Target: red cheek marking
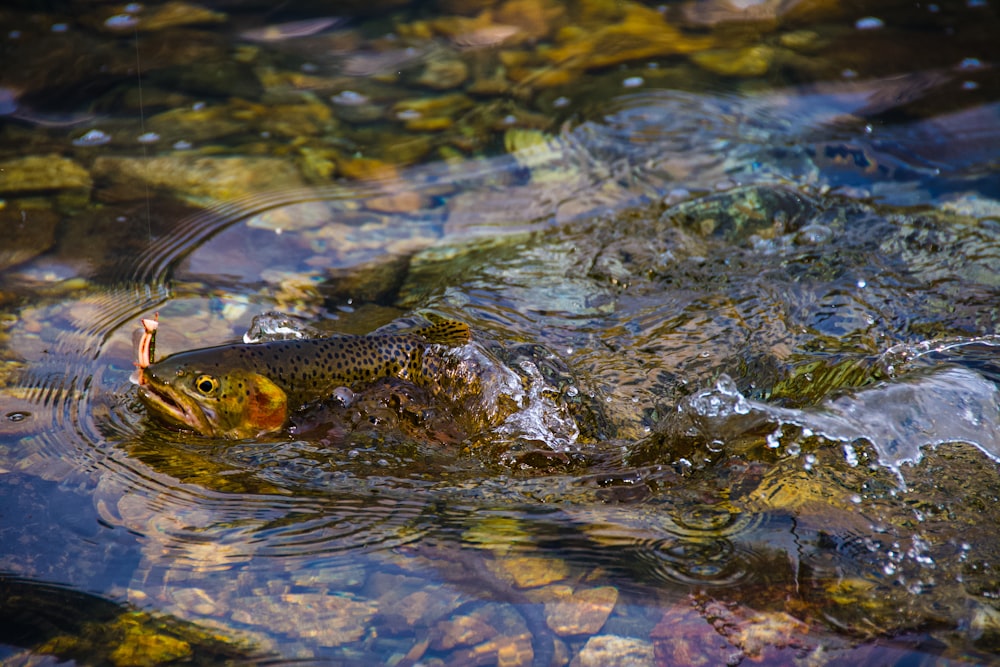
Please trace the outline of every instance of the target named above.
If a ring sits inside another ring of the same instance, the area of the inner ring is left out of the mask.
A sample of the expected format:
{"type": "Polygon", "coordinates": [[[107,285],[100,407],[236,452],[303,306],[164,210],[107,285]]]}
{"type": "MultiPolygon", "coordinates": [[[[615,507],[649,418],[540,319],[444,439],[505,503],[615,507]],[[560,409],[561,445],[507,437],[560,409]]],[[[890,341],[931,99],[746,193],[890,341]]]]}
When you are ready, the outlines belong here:
{"type": "Polygon", "coordinates": [[[256,375],[249,381],[250,391],[247,409],[247,425],[261,432],[268,432],[280,430],[285,424],[287,417],[287,397],[284,391],[264,376],[256,375]]]}

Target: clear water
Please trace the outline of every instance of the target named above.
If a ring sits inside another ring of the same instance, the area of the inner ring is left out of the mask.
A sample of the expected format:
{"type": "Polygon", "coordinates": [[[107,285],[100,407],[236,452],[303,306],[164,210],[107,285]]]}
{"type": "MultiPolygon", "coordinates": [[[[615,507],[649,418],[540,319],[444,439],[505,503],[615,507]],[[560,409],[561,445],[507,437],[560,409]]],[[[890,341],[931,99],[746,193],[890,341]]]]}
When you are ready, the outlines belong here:
{"type": "Polygon", "coordinates": [[[995,62],[996,7],[987,2],[864,6],[683,3],[657,7],[535,1],[341,8],[220,3],[214,7],[29,5],[0,10],[0,214],[8,239],[0,271],[0,655],[5,663],[155,664],[172,660],[406,665],[985,664],[1000,652],[997,345],[1000,113],[995,62]],[[157,356],[241,339],[407,329],[441,316],[469,323],[475,341],[448,354],[445,400],[401,381],[354,388],[297,411],[285,431],[250,441],[212,440],[155,423],[135,396],[133,329],[158,311],[157,356]],[[621,43],[657,43],[642,27],[679,28],[670,45],[608,61],[621,43]]]}

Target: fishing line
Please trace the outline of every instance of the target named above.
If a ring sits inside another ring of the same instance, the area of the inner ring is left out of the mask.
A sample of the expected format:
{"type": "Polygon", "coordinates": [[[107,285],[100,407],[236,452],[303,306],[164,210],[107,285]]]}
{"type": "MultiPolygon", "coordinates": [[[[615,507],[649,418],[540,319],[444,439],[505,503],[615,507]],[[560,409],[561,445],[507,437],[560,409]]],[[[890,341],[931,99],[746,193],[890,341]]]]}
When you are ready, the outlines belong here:
{"type": "Polygon", "coordinates": [[[140,55],[137,23],[134,27],[134,36],[136,56],[137,79],[138,85],[138,100],[140,115],[140,137],[144,138],[141,142],[143,154],[143,162],[146,166],[147,172],[147,177],[143,179],[145,184],[147,228],[148,241],[152,244],[151,219],[151,204],[149,191],[148,164],[148,154],[145,137],[143,94],[141,80],[141,70],[140,55]]]}

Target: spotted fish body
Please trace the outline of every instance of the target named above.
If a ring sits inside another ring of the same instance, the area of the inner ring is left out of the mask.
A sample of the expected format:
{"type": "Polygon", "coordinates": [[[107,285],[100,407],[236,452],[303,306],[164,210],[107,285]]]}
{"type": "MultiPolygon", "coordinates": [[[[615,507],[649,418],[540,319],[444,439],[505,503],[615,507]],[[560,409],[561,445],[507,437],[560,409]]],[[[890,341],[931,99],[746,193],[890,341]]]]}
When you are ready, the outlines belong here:
{"type": "Polygon", "coordinates": [[[356,391],[381,378],[396,377],[435,389],[441,371],[442,357],[431,348],[438,345],[459,346],[471,340],[468,326],[461,322],[444,321],[414,332],[397,334],[341,335],[318,339],[286,340],[255,344],[234,344],[196,350],[173,355],[144,369],[139,382],[139,395],[152,414],[172,424],[192,429],[204,435],[243,438],[279,430],[287,421],[290,411],[307,403],[330,397],[337,387],[348,387],[356,391]]]}

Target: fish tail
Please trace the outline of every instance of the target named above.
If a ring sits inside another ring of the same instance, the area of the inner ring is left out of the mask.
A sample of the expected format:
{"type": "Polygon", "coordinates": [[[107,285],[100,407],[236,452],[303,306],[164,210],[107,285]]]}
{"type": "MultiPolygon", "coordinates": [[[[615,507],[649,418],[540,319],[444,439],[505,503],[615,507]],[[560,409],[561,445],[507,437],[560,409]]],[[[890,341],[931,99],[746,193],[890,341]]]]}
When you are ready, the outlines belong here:
{"type": "Polygon", "coordinates": [[[455,347],[467,344],[471,339],[471,332],[469,326],[465,323],[452,320],[444,320],[430,326],[419,329],[413,332],[433,344],[455,347]]]}

